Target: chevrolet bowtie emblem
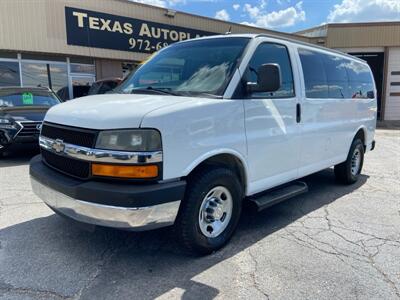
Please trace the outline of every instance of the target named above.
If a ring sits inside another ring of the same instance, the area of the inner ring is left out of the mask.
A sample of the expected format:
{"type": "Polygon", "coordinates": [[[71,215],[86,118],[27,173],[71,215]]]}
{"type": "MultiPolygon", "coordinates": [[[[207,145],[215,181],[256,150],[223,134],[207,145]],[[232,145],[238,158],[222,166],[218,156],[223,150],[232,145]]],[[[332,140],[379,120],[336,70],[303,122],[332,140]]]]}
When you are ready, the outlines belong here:
{"type": "Polygon", "coordinates": [[[65,147],[65,145],[63,141],[64,140],[58,139],[56,139],[52,146],[52,148],[56,153],[60,153],[64,151],[65,147]]]}

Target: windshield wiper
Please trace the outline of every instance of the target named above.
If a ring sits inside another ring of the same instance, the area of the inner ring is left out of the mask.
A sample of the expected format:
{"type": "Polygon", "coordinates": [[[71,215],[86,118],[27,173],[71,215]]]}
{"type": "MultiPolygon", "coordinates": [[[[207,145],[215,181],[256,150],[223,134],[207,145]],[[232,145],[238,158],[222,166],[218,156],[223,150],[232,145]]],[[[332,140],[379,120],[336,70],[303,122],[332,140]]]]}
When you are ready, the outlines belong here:
{"type": "Polygon", "coordinates": [[[207,98],[220,99],[224,97],[221,95],[217,95],[205,92],[201,92],[187,91],[179,91],[180,95],[191,97],[205,97],[207,98]]]}
{"type": "Polygon", "coordinates": [[[140,92],[149,92],[147,91],[163,94],[178,96],[179,94],[171,91],[171,88],[163,87],[157,88],[150,86],[143,88],[139,88],[133,89],[132,88],[131,93],[140,92]]]}

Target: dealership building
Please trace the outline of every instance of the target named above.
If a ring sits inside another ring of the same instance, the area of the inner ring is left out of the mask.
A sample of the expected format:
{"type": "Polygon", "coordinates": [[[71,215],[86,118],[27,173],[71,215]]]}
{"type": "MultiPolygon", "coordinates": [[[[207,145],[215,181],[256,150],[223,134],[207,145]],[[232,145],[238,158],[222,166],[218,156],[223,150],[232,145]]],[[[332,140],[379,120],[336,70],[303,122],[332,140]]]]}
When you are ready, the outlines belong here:
{"type": "MultiPolygon", "coordinates": [[[[122,77],[153,53],[167,45],[180,40],[202,36],[225,33],[229,30],[236,33],[275,33],[289,38],[290,34],[280,33],[212,19],[124,0],[17,0],[0,0],[0,86],[10,85],[17,86],[49,86],[56,92],[61,90],[64,98],[68,99],[80,96],[77,87],[89,85],[96,80],[108,78],[122,77]]],[[[305,36],[301,40],[308,40],[305,36]]]]}
{"type": "Polygon", "coordinates": [[[78,87],[91,85],[94,81],[109,78],[122,78],[154,52],[174,42],[191,38],[229,32],[236,33],[266,33],[300,40],[340,50],[363,58],[371,65],[377,85],[379,100],[379,119],[384,120],[400,120],[400,23],[330,24],[291,34],[237,24],[176,11],[123,0],[35,0],[0,0],[0,86],[48,86],[66,99],[71,99],[80,95],[78,87]]]}

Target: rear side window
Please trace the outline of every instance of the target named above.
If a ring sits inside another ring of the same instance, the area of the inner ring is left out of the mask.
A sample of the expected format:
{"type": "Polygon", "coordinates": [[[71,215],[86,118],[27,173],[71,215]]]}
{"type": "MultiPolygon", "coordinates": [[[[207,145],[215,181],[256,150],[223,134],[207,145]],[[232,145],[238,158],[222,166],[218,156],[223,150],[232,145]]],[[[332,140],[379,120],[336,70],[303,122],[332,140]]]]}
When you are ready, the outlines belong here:
{"type": "Polygon", "coordinates": [[[251,97],[262,98],[283,98],[294,97],[294,85],[291,65],[287,48],[283,45],[271,43],[264,43],[259,45],[254,54],[250,62],[246,72],[246,77],[247,81],[257,82],[257,70],[261,65],[271,63],[275,63],[279,65],[281,70],[282,82],[282,86],[278,91],[270,93],[253,93],[251,97]]]}
{"type": "Polygon", "coordinates": [[[324,59],[323,55],[317,52],[312,51],[304,49],[300,49],[299,52],[304,76],[306,95],[307,98],[329,98],[329,94],[327,76],[325,70],[324,63],[324,59]]]}
{"type": "Polygon", "coordinates": [[[346,67],[349,77],[349,89],[351,98],[373,98],[374,89],[374,85],[372,80],[372,76],[369,69],[366,65],[353,61],[347,61],[346,67]]]}
{"type": "Polygon", "coordinates": [[[348,75],[346,69],[346,60],[332,55],[328,55],[322,54],[325,71],[327,77],[328,87],[328,92],[329,98],[336,98],[340,99],[349,98],[348,81],[348,75]]]}
{"type": "Polygon", "coordinates": [[[374,88],[371,74],[369,69],[365,64],[355,61],[339,57],[305,49],[299,49],[299,53],[302,66],[305,84],[306,98],[332,98],[336,99],[353,98],[373,98],[373,92],[374,88]]]}

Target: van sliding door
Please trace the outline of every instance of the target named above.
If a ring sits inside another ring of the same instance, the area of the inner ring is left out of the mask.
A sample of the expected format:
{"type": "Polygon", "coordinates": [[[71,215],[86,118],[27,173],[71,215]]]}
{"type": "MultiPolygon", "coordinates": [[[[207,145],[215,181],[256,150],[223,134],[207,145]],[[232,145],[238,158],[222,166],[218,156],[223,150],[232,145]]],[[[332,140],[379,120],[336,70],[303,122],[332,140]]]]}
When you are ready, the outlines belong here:
{"type": "Polygon", "coordinates": [[[345,160],[347,155],[351,136],[354,132],[356,122],[358,118],[357,109],[357,103],[351,96],[349,92],[349,87],[348,74],[346,68],[351,61],[342,57],[309,48],[299,48],[299,55],[303,74],[305,90],[305,94],[302,99],[301,146],[301,153],[299,175],[303,176],[333,165],[345,160]]]}

